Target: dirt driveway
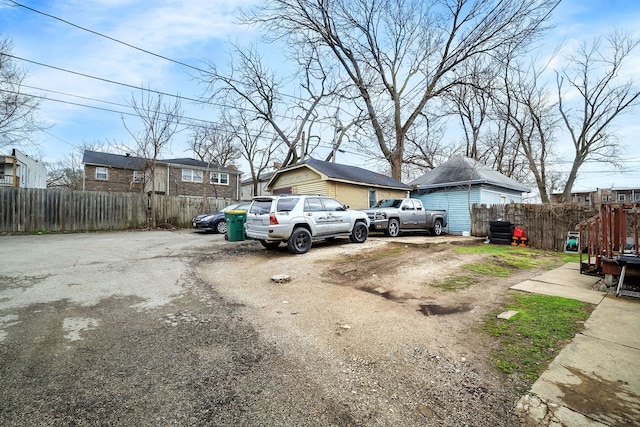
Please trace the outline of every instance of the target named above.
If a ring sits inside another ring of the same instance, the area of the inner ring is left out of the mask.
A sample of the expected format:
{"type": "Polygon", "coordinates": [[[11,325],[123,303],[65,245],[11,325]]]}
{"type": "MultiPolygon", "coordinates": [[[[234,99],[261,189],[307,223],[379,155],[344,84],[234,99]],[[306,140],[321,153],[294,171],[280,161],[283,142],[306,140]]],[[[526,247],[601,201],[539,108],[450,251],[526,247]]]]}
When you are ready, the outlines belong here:
{"type": "Polygon", "coordinates": [[[317,243],[306,255],[293,256],[284,247],[269,252],[256,242],[226,242],[221,236],[199,234],[186,231],[172,231],[0,237],[5,256],[0,262],[0,426],[64,425],[317,426],[515,426],[520,424],[513,414],[521,384],[498,373],[487,360],[491,342],[482,339],[477,329],[483,316],[501,303],[510,285],[539,273],[531,271],[505,279],[495,279],[458,292],[445,292],[430,285],[434,279],[456,271],[470,257],[454,253],[446,237],[405,237],[394,240],[373,236],[360,246],[343,240],[317,243]],[[276,284],[271,277],[285,274],[290,280],[276,284]]]}

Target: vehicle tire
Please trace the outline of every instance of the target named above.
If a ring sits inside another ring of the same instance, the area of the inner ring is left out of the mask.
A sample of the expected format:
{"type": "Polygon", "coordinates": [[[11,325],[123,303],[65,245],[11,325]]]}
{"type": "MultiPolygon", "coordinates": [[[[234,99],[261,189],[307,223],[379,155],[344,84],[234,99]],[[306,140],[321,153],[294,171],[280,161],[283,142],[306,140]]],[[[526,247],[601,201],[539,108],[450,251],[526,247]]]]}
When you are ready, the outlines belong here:
{"type": "Polygon", "coordinates": [[[312,243],[312,238],[311,234],[308,229],[303,227],[299,227],[294,229],[294,230],[287,242],[288,248],[291,253],[298,254],[303,254],[307,252],[311,247],[312,243]]]}
{"type": "Polygon", "coordinates": [[[222,220],[215,224],[214,228],[217,233],[221,234],[225,234],[227,231],[227,225],[226,220],[222,220]]]}
{"type": "Polygon", "coordinates": [[[271,250],[275,249],[279,247],[280,243],[279,241],[270,241],[260,240],[261,245],[267,249],[271,250]]]}
{"type": "Polygon", "coordinates": [[[393,218],[388,221],[388,226],[384,233],[386,236],[391,237],[396,237],[399,235],[400,229],[399,221],[397,219],[393,218]]]}
{"type": "Polygon", "coordinates": [[[511,225],[512,225],[510,221],[494,220],[493,221],[489,221],[489,225],[491,226],[504,227],[511,227],[511,225]]]}
{"type": "Polygon", "coordinates": [[[499,233],[511,233],[512,231],[511,226],[491,226],[490,229],[490,234],[499,233]]]}
{"type": "Polygon", "coordinates": [[[511,232],[506,233],[502,232],[491,232],[490,234],[490,238],[493,239],[505,239],[509,240],[513,237],[511,232]]]}
{"type": "Polygon", "coordinates": [[[503,245],[507,245],[511,244],[511,239],[503,239],[490,237],[490,243],[495,244],[503,245]]]}
{"type": "Polygon", "coordinates": [[[350,235],[351,242],[358,243],[364,243],[368,236],[368,229],[363,222],[356,222],[350,235]]]}
{"type": "Polygon", "coordinates": [[[440,236],[441,235],[443,230],[442,231],[443,226],[442,224],[442,220],[438,219],[436,221],[435,219],[434,225],[430,230],[431,235],[438,236],[440,236]]]}

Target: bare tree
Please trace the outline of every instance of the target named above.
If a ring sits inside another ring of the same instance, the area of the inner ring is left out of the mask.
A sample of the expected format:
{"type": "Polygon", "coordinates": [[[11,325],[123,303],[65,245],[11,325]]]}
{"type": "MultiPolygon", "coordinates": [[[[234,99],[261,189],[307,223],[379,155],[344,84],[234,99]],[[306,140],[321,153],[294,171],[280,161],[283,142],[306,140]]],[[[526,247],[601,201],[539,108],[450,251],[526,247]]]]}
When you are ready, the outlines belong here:
{"type": "Polygon", "coordinates": [[[237,115],[229,119],[235,130],[235,136],[239,142],[241,149],[242,157],[247,160],[253,188],[252,195],[258,195],[258,186],[260,177],[272,168],[274,157],[279,152],[281,143],[276,136],[267,132],[269,126],[267,122],[256,119],[250,120],[245,111],[238,111],[237,115]]]}
{"type": "Polygon", "coordinates": [[[601,38],[596,39],[589,45],[583,42],[577,52],[568,58],[569,64],[557,74],[558,107],[564,124],[570,135],[574,150],[574,159],[561,197],[562,201],[570,200],[571,191],[578,173],[583,164],[590,160],[616,165],[618,144],[615,139],[612,125],[615,119],[638,104],[640,97],[640,90],[632,80],[621,81],[621,74],[623,65],[630,54],[638,45],[639,41],[627,33],[615,32],[607,37],[605,43],[601,38]]]}
{"type": "Polygon", "coordinates": [[[84,141],[81,145],[76,147],[61,160],[48,166],[47,187],[70,190],[83,190],[84,184],[84,172],[82,163],[83,155],[86,150],[95,151],[100,151],[104,150],[105,145],[98,142],[90,143],[84,141]]]}
{"type": "Polygon", "coordinates": [[[309,46],[318,52],[317,59],[326,64],[335,64],[352,84],[351,88],[364,107],[383,157],[390,165],[393,178],[401,179],[406,135],[415,124],[430,100],[437,98],[454,87],[468,81],[468,77],[458,71],[462,65],[478,56],[491,55],[504,55],[521,48],[542,30],[542,25],[559,2],[555,0],[329,0],[271,0],[244,18],[245,22],[262,24],[268,37],[287,40],[292,48],[301,51],[310,50],[309,46]]]}
{"type": "Polygon", "coordinates": [[[318,117],[317,108],[322,99],[330,95],[331,91],[326,88],[327,76],[315,69],[308,67],[303,70],[303,77],[299,84],[306,93],[306,100],[299,96],[294,105],[284,102],[281,90],[286,80],[277,76],[275,72],[266,66],[254,47],[244,50],[236,46],[228,75],[221,73],[213,63],[209,64],[209,71],[202,74],[201,79],[207,86],[208,98],[238,111],[250,112],[262,121],[266,122],[281,141],[287,146],[288,150],[283,161],[283,165],[293,164],[310,153],[311,129],[318,117]],[[318,79],[316,74],[322,74],[318,79]]]}
{"type": "Polygon", "coordinates": [[[224,125],[211,125],[205,126],[197,125],[192,125],[191,148],[201,161],[206,162],[207,165],[202,185],[203,194],[202,207],[203,212],[209,211],[208,196],[208,189],[212,188],[214,198],[218,197],[216,184],[211,182],[209,178],[212,168],[218,169],[221,166],[230,166],[233,162],[241,157],[241,153],[234,141],[235,136],[232,129],[224,125]]]}
{"type": "Polygon", "coordinates": [[[204,126],[196,125],[192,127],[192,133],[191,137],[192,143],[192,149],[197,156],[203,161],[211,165],[213,164],[225,167],[231,165],[241,157],[241,153],[234,140],[235,136],[234,130],[225,125],[210,125],[204,126]]]}
{"type": "Polygon", "coordinates": [[[170,143],[175,134],[180,131],[179,127],[183,116],[179,98],[175,98],[171,103],[164,103],[162,94],[153,95],[150,91],[141,90],[139,99],[132,95],[129,105],[133,108],[141,122],[143,128],[137,131],[128,126],[122,117],[123,124],[135,142],[135,146],[131,151],[135,152],[138,156],[146,159],[148,173],[147,178],[150,185],[148,190],[149,200],[149,212],[152,227],[156,228],[157,222],[155,205],[156,183],[156,164],[162,152],[170,143]]]}
{"type": "Polygon", "coordinates": [[[36,132],[44,128],[43,124],[36,120],[36,116],[40,103],[38,99],[24,93],[22,87],[26,74],[16,64],[12,54],[12,43],[7,39],[0,39],[0,149],[13,145],[23,145],[27,142],[32,142],[36,132]]]}
{"type": "Polygon", "coordinates": [[[546,88],[540,86],[541,74],[545,71],[546,67],[537,68],[533,62],[527,69],[514,62],[505,64],[504,70],[502,96],[495,96],[497,115],[498,119],[504,121],[512,132],[516,149],[512,151],[511,156],[522,157],[523,161],[517,160],[518,165],[523,165],[534,179],[542,203],[549,203],[549,192],[552,188],[547,171],[548,164],[556,160],[554,153],[555,131],[557,127],[557,121],[556,106],[546,88]]]}

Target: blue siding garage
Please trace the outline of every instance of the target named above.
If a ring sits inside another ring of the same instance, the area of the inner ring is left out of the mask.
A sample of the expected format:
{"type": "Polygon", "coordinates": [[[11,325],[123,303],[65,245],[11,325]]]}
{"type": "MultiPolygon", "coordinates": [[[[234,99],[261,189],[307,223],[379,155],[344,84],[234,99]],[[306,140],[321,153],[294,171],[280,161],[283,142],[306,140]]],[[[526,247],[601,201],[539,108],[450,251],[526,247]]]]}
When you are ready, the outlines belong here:
{"type": "Polygon", "coordinates": [[[471,207],[475,204],[491,204],[522,203],[522,193],[530,190],[516,181],[499,173],[476,161],[466,157],[460,156],[453,158],[410,183],[415,189],[411,196],[420,199],[427,209],[442,209],[448,212],[448,226],[445,230],[451,234],[462,234],[471,230],[471,207]]]}

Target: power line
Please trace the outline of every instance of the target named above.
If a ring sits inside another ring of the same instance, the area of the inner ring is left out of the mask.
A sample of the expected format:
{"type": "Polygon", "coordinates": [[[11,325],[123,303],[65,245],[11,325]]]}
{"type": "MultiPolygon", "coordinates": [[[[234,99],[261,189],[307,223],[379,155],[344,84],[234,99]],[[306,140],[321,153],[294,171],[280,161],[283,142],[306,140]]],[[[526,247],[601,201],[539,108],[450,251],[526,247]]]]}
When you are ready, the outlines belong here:
{"type": "Polygon", "coordinates": [[[15,5],[26,9],[38,14],[57,20],[66,24],[99,36],[128,47],[145,53],[192,69],[201,72],[206,73],[206,71],[194,66],[167,57],[136,46],[87,28],[81,26],[61,18],[38,10],[12,0],[6,0],[15,5]]]}
{"type": "MultiPolygon", "coordinates": [[[[79,29],[101,37],[147,54],[197,71],[206,74],[210,72],[203,69],[168,57],[139,47],[134,45],[79,25],[58,17],[27,6],[12,0],[6,0],[15,5],[26,9],[33,12],[61,22],[79,29]]],[[[288,94],[280,94],[284,97],[288,97],[296,101],[305,101],[304,99],[288,94]]],[[[354,118],[357,116],[346,110],[341,109],[341,111],[354,118]]],[[[136,86],[128,85],[116,82],[114,83],[139,89],[143,89],[136,86]]],[[[198,100],[196,102],[212,105],[216,105],[206,101],[198,100]]],[[[240,81],[229,78],[230,82],[243,84],[240,81]]],[[[95,78],[93,77],[79,73],[72,72],[86,77],[95,78]]],[[[325,104],[318,104],[328,108],[334,106],[329,106],[325,104]]],[[[46,65],[37,63],[29,60],[24,60],[35,63],[39,65],[48,66],[46,65]]],[[[172,96],[170,93],[166,95],[172,96]]],[[[108,82],[108,80],[101,79],[108,82]]],[[[58,69],[64,71],[63,69],[58,69]]]]}

